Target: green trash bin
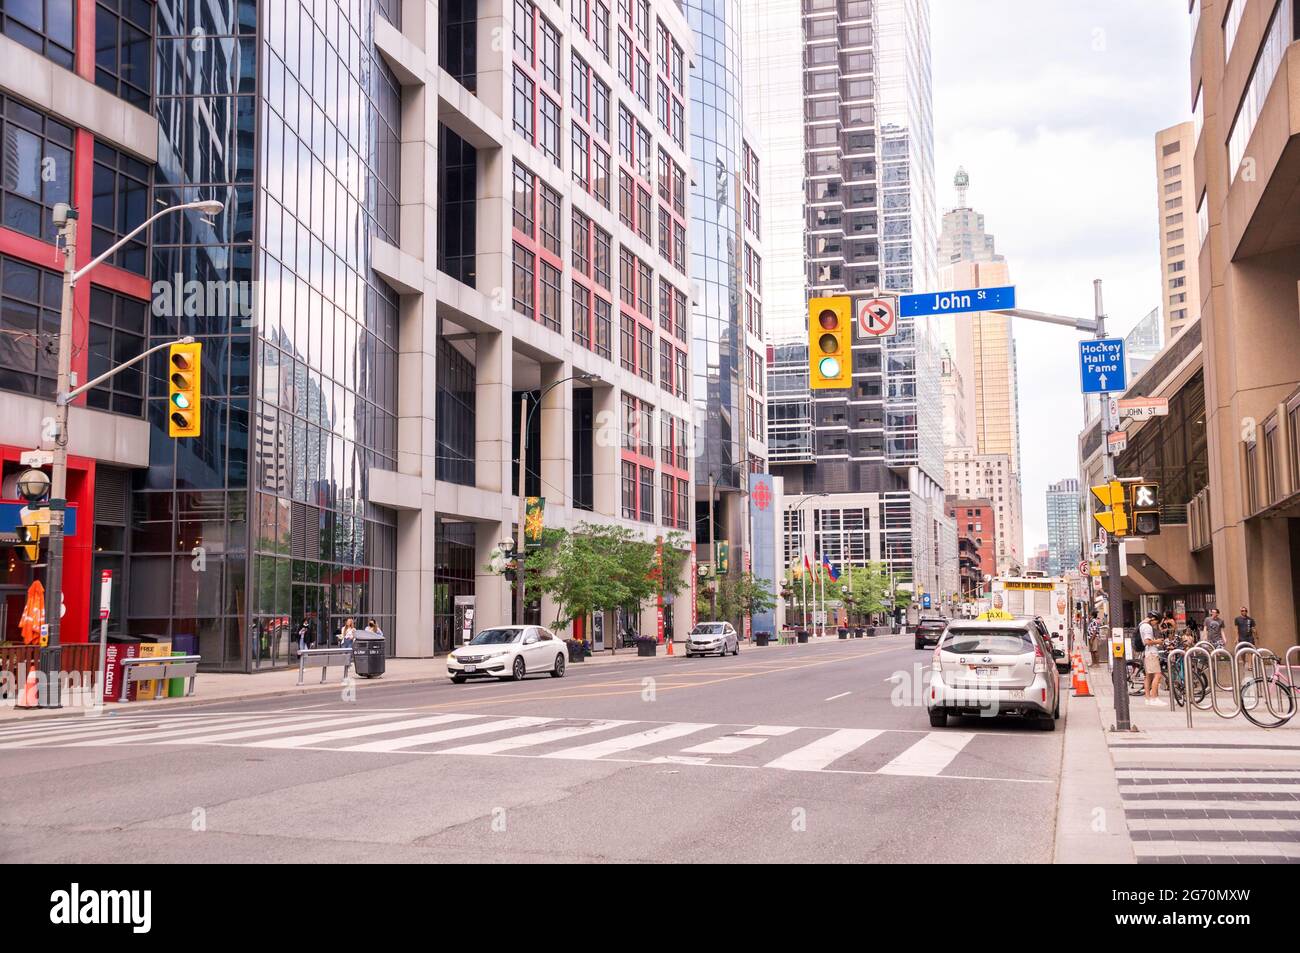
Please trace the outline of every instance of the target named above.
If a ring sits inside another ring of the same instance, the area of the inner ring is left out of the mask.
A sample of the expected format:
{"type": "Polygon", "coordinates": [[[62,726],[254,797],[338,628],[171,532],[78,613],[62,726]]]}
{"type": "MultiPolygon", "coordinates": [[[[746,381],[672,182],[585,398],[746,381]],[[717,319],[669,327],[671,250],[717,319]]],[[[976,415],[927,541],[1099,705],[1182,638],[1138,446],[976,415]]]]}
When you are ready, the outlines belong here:
{"type": "MultiPolygon", "coordinates": [[[[173,678],[168,680],[166,696],[171,698],[184,697],[185,693],[185,678],[173,678]]],[[[186,652],[173,650],[170,654],[174,657],[187,655],[186,652]]]]}

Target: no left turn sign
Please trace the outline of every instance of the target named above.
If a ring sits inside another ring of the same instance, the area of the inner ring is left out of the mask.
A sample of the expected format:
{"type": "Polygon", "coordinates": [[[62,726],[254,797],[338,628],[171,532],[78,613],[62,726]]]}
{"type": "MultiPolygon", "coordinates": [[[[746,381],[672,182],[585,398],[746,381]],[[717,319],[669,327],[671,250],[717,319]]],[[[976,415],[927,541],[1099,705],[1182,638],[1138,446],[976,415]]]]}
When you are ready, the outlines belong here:
{"type": "Polygon", "coordinates": [[[874,297],[864,301],[858,312],[858,324],[861,335],[879,337],[893,335],[897,329],[897,299],[890,297],[874,297]]]}

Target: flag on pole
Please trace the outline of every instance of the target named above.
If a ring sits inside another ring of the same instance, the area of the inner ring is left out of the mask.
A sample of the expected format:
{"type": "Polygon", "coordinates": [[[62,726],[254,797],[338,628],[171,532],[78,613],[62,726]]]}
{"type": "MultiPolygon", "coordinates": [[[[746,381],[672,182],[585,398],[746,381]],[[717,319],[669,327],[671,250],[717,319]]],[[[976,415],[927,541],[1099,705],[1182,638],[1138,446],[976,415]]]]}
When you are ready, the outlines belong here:
{"type": "Polygon", "coordinates": [[[837,583],[840,576],[839,570],[831,563],[829,559],[823,556],[822,561],[822,565],[830,579],[837,583]]]}
{"type": "Polygon", "coordinates": [[[803,562],[805,570],[806,571],[811,574],[813,570],[812,569],[812,564],[809,555],[805,552],[803,556],[803,562]]]}

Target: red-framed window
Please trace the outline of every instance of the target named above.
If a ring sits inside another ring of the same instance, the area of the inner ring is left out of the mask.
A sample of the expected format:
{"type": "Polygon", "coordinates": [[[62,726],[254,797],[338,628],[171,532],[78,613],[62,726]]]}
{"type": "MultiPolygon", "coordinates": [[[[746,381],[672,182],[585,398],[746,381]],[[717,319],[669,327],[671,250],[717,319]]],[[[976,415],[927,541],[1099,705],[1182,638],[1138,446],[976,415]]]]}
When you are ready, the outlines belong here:
{"type": "Polygon", "coordinates": [[[512,220],[513,253],[512,270],[512,302],[515,310],[557,332],[562,330],[562,267],[561,218],[562,200],[559,192],[543,181],[527,166],[515,160],[513,171],[512,220]]]}
{"type": "Polygon", "coordinates": [[[608,63],[610,57],[609,42],[610,20],[610,8],[606,0],[571,0],[572,18],[579,31],[591,41],[608,63]]]}
{"type": "Polygon", "coordinates": [[[667,526],[686,528],[690,515],[688,488],[688,446],[687,421],[661,410],[660,423],[659,458],[661,473],[661,521],[667,526]]]}
{"type": "Polygon", "coordinates": [[[655,457],[654,434],[654,407],[625,392],[622,396],[623,434],[621,455],[622,475],[622,513],[625,518],[649,522],[654,522],[655,457]]]}
{"type": "Polygon", "coordinates": [[[657,121],[679,146],[684,148],[684,55],[682,49],[661,19],[657,24],[655,50],[657,79],[655,109],[657,121]]]}
{"type": "Polygon", "coordinates": [[[572,255],[573,338],[576,342],[608,359],[611,355],[612,313],[610,259],[612,244],[611,236],[575,207],[571,214],[572,255]]]}
{"type": "Polygon", "coordinates": [[[548,156],[557,166],[561,165],[560,76],[561,48],[559,30],[528,0],[513,0],[514,17],[513,28],[514,67],[513,80],[513,124],[516,131],[548,156]]]}

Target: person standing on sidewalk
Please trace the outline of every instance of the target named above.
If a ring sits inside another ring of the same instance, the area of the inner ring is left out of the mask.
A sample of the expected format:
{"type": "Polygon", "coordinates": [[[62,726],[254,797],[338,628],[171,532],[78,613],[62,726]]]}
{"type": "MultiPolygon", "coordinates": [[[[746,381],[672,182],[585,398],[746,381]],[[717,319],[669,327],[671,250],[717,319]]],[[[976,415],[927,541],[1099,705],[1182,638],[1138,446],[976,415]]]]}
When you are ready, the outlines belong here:
{"type": "Polygon", "coordinates": [[[1250,616],[1247,608],[1243,606],[1238,617],[1233,621],[1236,628],[1238,644],[1244,643],[1252,645],[1256,644],[1256,621],[1250,616]]]}
{"type": "Polygon", "coordinates": [[[1222,647],[1224,643],[1224,629],[1225,623],[1217,608],[1213,608],[1204,623],[1204,638],[1216,647],[1222,647]]]}
{"type": "Polygon", "coordinates": [[[1165,704],[1159,697],[1159,689],[1161,676],[1159,650],[1162,638],[1156,627],[1158,616],[1150,612],[1139,628],[1139,634],[1144,647],[1143,658],[1145,681],[1145,703],[1150,706],[1161,706],[1165,704]]]}

